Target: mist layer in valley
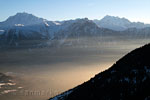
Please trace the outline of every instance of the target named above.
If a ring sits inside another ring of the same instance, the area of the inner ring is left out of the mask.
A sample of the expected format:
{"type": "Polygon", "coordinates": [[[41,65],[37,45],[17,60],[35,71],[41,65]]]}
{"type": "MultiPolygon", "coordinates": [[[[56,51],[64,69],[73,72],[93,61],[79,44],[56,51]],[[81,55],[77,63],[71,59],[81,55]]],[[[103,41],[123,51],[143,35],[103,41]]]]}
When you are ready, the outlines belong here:
{"type": "MultiPolygon", "coordinates": [[[[60,93],[76,86],[88,80],[96,74],[108,68],[116,61],[130,51],[143,45],[148,43],[150,39],[143,38],[145,39],[127,39],[112,37],[108,36],[103,38],[97,37],[92,38],[90,37],[82,37],[77,39],[71,38],[66,39],[60,46],[50,46],[42,47],[38,48],[22,47],[9,48],[1,49],[0,56],[0,70],[1,72],[14,77],[18,80],[18,84],[21,85],[22,89],[17,91],[15,95],[11,93],[2,95],[2,98],[6,100],[12,99],[13,100],[34,100],[32,99],[40,100],[44,100],[54,96],[60,93]],[[43,91],[42,94],[36,94],[39,91],[43,91]],[[34,94],[30,94],[30,92],[36,92],[34,94]]],[[[32,43],[34,41],[27,41],[32,43]]],[[[57,41],[54,42],[57,43],[57,41]]]]}
{"type": "Polygon", "coordinates": [[[35,16],[31,14],[25,13],[18,13],[15,15],[10,17],[6,20],[0,23],[0,73],[4,73],[0,81],[0,98],[4,100],[46,100],[54,96],[78,85],[88,80],[96,74],[110,67],[116,61],[130,51],[143,45],[149,43],[150,37],[150,25],[148,24],[132,22],[128,20],[128,19],[110,16],[106,16],[100,20],[89,20],[88,18],[84,18],[72,20],[60,21],[51,21],[41,18],[35,16]],[[6,78],[11,77],[12,79],[6,78]]]}

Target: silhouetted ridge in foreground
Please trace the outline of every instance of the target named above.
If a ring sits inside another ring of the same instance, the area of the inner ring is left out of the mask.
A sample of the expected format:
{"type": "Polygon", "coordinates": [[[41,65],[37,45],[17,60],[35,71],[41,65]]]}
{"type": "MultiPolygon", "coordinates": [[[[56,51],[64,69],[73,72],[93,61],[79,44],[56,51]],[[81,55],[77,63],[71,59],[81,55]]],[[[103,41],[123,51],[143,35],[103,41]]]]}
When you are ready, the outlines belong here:
{"type": "Polygon", "coordinates": [[[98,74],[93,78],[86,82],[74,88],[55,97],[50,99],[51,100],[150,100],[150,44],[148,44],[131,52],[122,58],[118,61],[112,67],[105,71],[98,74]]]}

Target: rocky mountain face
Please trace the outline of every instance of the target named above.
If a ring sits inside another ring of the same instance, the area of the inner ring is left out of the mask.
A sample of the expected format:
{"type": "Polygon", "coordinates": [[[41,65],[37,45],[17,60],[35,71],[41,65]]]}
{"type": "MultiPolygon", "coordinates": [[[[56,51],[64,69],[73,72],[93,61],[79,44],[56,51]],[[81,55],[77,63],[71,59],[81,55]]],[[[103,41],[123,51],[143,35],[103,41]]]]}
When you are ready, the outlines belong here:
{"type": "Polygon", "coordinates": [[[57,38],[61,37],[62,38],[68,37],[69,38],[77,38],[87,36],[87,37],[90,36],[88,37],[96,36],[109,35],[113,35],[111,34],[115,35],[115,31],[107,29],[101,28],[100,28],[94,23],[92,23],[94,22],[86,18],[84,19],[78,19],[75,21],[65,29],[60,31],[59,32],[55,34],[56,39],[57,38]]]}
{"type": "Polygon", "coordinates": [[[88,81],[74,88],[55,97],[50,99],[51,100],[149,100],[150,98],[150,85],[149,87],[150,81],[150,66],[149,59],[148,59],[150,55],[150,44],[148,44],[131,52],[122,58],[118,61],[111,67],[105,71],[98,74],[93,78],[92,78],[88,81]]]}

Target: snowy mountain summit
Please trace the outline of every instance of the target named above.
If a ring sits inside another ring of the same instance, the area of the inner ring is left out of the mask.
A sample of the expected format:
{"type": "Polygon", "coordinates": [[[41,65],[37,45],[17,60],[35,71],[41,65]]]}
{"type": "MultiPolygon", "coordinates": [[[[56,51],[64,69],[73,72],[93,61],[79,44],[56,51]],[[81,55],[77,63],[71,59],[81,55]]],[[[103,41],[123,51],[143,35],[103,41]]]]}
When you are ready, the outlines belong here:
{"type": "Polygon", "coordinates": [[[36,24],[43,23],[45,19],[41,18],[39,18],[31,14],[25,13],[26,12],[22,13],[17,13],[16,15],[12,16],[11,16],[5,21],[1,23],[1,26],[9,27],[17,25],[20,25],[18,24],[26,26],[27,25],[32,25],[36,24]]]}
{"type": "Polygon", "coordinates": [[[125,18],[116,17],[107,15],[107,17],[106,15],[103,19],[99,20],[94,20],[95,23],[100,27],[106,28],[118,31],[122,31],[127,29],[130,28],[135,28],[142,29],[140,28],[150,27],[150,24],[145,24],[141,22],[132,22],[125,18]]]}

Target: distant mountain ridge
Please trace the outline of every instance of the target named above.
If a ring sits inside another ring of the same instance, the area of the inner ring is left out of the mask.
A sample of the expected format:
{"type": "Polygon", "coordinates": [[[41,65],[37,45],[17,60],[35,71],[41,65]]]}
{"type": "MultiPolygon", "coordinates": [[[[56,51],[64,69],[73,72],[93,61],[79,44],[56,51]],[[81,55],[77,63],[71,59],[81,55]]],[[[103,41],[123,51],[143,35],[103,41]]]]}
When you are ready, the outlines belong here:
{"type": "Polygon", "coordinates": [[[18,41],[21,40],[28,40],[28,39],[32,40],[36,39],[37,40],[44,39],[53,40],[51,39],[60,40],[60,44],[62,44],[65,39],[69,37],[73,37],[78,38],[81,36],[85,36],[94,35],[92,36],[98,35],[104,33],[104,30],[106,30],[111,31],[107,33],[113,33],[112,30],[107,29],[102,29],[97,26],[94,22],[86,18],[82,19],[71,20],[59,22],[60,21],[48,21],[41,18],[40,19],[36,17],[31,14],[28,15],[27,13],[19,13],[14,16],[10,18],[4,22],[3,23],[9,22],[10,24],[8,28],[7,25],[4,29],[2,28],[1,30],[4,30],[2,34],[1,32],[0,39],[2,44],[13,44],[18,45],[18,41]],[[29,17],[29,22],[23,22],[24,18],[23,16],[25,16],[25,20],[27,20],[29,17]],[[17,18],[20,20],[18,21],[12,21],[13,17],[16,20],[17,18]],[[34,20],[32,23],[33,18],[34,20]],[[31,17],[32,19],[30,19],[31,17]],[[19,19],[18,17],[19,16],[19,19]],[[15,22],[17,23],[14,23],[15,22]],[[36,23],[38,24],[35,24],[36,23]]]}
{"type": "MultiPolygon", "coordinates": [[[[31,14],[25,13],[17,13],[17,14],[8,18],[7,20],[0,23],[0,44],[3,45],[3,44],[12,45],[12,44],[18,46],[20,40],[59,40],[60,43],[57,44],[63,44],[67,38],[74,38],[78,40],[79,40],[79,37],[87,37],[85,36],[92,37],[97,36],[101,37],[106,36],[122,36],[122,37],[131,35],[131,37],[138,36],[140,36],[149,37],[150,35],[149,25],[142,23],[132,23],[128,20],[124,18],[109,16],[104,17],[102,20],[90,20],[87,18],[77,19],[73,20],[61,21],[49,21],[45,19],[41,18],[39,18],[31,14]],[[135,29],[131,31],[130,32],[131,29],[135,29]]],[[[52,44],[54,43],[49,43],[52,44]]]]}
{"type": "MultiPolygon", "coordinates": [[[[125,18],[123,18],[112,16],[106,15],[105,17],[100,20],[91,20],[96,23],[99,27],[106,28],[114,30],[124,30],[130,28],[141,28],[150,27],[150,24],[145,24],[141,22],[132,22],[125,18]]],[[[12,16],[9,17],[6,21],[0,22],[0,27],[6,27],[17,26],[21,26],[34,25],[42,23],[52,24],[59,25],[64,22],[66,21],[49,21],[43,18],[40,18],[35,16],[31,14],[29,14],[25,12],[22,13],[17,13],[16,15],[12,16]]]]}
{"type": "Polygon", "coordinates": [[[106,15],[103,19],[99,20],[94,20],[95,23],[100,27],[106,28],[118,31],[122,31],[127,29],[130,28],[135,28],[140,29],[148,27],[150,27],[150,24],[145,24],[141,22],[132,22],[125,18],[116,17],[107,15],[107,17],[106,15]]]}

